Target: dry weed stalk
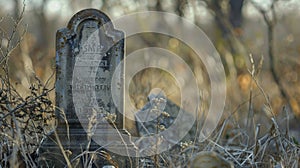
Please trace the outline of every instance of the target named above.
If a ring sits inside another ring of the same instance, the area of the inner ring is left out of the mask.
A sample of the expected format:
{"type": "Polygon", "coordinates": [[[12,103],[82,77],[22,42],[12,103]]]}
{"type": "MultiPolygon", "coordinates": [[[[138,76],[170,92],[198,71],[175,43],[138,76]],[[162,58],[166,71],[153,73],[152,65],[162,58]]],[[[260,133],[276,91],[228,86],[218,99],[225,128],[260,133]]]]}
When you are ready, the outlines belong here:
{"type": "Polygon", "coordinates": [[[54,88],[48,89],[48,81],[44,84],[36,77],[30,88],[30,94],[24,97],[22,97],[13,84],[10,75],[9,59],[10,60],[11,53],[17,50],[26,32],[27,26],[22,21],[25,9],[25,1],[23,1],[23,7],[20,14],[17,18],[1,18],[0,23],[5,19],[13,22],[13,26],[11,30],[6,30],[0,27],[0,39],[1,43],[0,50],[0,64],[1,68],[0,83],[0,140],[0,152],[1,150],[0,159],[0,167],[16,166],[37,167],[35,159],[36,155],[35,151],[39,145],[43,136],[47,130],[51,120],[54,116],[54,108],[49,98],[49,94],[54,88]],[[2,42],[6,40],[6,44],[2,42]]]}

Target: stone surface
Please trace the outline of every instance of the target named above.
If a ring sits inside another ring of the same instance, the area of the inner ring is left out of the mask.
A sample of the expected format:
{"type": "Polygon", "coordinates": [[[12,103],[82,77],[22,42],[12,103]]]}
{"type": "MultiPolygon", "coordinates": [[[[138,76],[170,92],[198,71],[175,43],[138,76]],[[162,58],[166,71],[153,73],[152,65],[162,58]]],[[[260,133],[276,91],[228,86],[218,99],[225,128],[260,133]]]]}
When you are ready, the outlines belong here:
{"type": "MultiPolygon", "coordinates": [[[[56,130],[45,139],[39,149],[39,162],[41,166],[60,167],[66,165],[66,156],[74,167],[83,164],[78,156],[87,150],[92,151],[99,150],[100,146],[91,139],[96,131],[97,136],[107,141],[113,141],[119,138],[114,127],[118,127],[123,134],[123,115],[117,111],[123,111],[123,66],[116,76],[117,88],[114,92],[119,98],[115,105],[112,99],[111,80],[116,68],[124,58],[124,33],[115,29],[107,16],[103,13],[94,9],[88,9],[79,12],[73,16],[69,22],[67,27],[57,31],[56,44],[56,100],[58,124],[56,130]]],[[[129,164],[127,160],[112,153],[108,153],[109,158],[114,161],[114,166],[119,167],[127,167],[129,164]]],[[[95,161],[102,165],[111,165],[108,159],[103,158],[100,154],[95,161]]],[[[124,148],[124,144],[115,144],[115,148],[124,148]]]]}
{"type": "Polygon", "coordinates": [[[140,110],[135,114],[136,121],[140,139],[134,143],[138,147],[139,155],[147,155],[155,153],[156,150],[171,145],[175,145],[168,150],[171,150],[179,146],[174,144],[180,144],[180,142],[188,142],[193,141],[196,135],[197,128],[195,122],[192,126],[190,125],[195,116],[183,110],[181,111],[182,115],[179,115],[180,111],[180,107],[174,103],[170,100],[166,98],[166,95],[162,92],[157,93],[150,93],[148,96],[148,103],[140,110]],[[158,139],[145,139],[144,137],[154,136],[156,135],[160,135],[158,139]],[[171,127],[175,125],[175,122],[179,122],[179,127],[171,127]],[[179,139],[178,137],[183,137],[179,139]],[[180,120],[177,119],[180,118],[180,120]]]}
{"type": "MultiPolygon", "coordinates": [[[[167,99],[165,95],[159,94],[150,94],[148,97],[148,103],[140,110],[135,114],[139,136],[147,136],[159,133],[169,128],[175,121],[180,111],[180,107],[171,101],[172,100],[167,99]]],[[[196,127],[195,123],[189,132],[171,132],[177,136],[181,134],[186,134],[182,140],[183,141],[189,141],[193,140],[196,133],[196,127]]],[[[186,112],[183,109],[182,111],[184,114],[183,123],[182,121],[180,127],[189,127],[189,124],[185,125],[185,123],[188,123],[193,120],[194,116],[190,113],[186,112]]]]}

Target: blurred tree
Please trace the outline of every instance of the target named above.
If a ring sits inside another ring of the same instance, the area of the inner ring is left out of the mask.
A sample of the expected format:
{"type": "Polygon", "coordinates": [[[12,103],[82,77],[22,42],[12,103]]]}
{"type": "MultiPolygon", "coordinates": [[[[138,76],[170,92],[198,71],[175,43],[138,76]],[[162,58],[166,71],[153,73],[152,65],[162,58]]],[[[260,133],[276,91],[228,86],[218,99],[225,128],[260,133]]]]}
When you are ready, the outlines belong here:
{"type": "Polygon", "coordinates": [[[239,38],[242,34],[242,14],[243,0],[230,0],[228,4],[227,5],[227,1],[223,0],[207,0],[205,1],[207,4],[209,9],[210,9],[214,12],[215,16],[216,23],[220,30],[221,30],[221,34],[225,43],[224,45],[228,44],[229,51],[234,57],[235,65],[238,71],[238,72],[245,68],[245,61],[243,57],[247,55],[246,48],[243,44],[239,38]]]}
{"type": "Polygon", "coordinates": [[[229,3],[230,4],[229,19],[231,24],[235,30],[235,33],[240,36],[242,33],[241,29],[242,25],[242,20],[243,18],[242,13],[242,9],[244,1],[245,0],[230,0],[229,3]]]}

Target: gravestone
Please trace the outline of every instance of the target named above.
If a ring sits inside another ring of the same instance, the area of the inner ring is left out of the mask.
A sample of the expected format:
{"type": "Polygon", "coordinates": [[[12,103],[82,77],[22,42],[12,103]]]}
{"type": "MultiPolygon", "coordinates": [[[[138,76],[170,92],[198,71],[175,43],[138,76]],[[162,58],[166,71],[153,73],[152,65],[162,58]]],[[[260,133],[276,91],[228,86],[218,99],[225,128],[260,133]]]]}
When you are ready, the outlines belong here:
{"type": "MultiPolygon", "coordinates": [[[[121,64],[121,71],[116,73],[117,77],[118,89],[113,92],[120,98],[115,105],[112,99],[111,81],[116,68],[124,58],[124,33],[120,31],[115,30],[108,16],[98,10],[92,9],[86,9],[75,14],[69,22],[67,27],[57,31],[56,38],[56,104],[57,108],[56,113],[58,121],[56,130],[45,139],[39,149],[39,164],[42,166],[58,167],[67,166],[66,156],[73,166],[83,165],[81,155],[86,151],[95,151],[100,155],[95,155],[94,159],[95,165],[112,165],[116,167],[131,167],[127,157],[122,157],[105,150],[91,139],[94,135],[106,142],[114,140],[120,138],[118,133],[126,133],[123,124],[124,116],[118,112],[123,110],[123,82],[124,68],[121,64]],[[119,128],[117,133],[114,128],[119,128]]],[[[112,147],[123,151],[127,144],[116,144],[112,147]]],[[[92,154],[86,156],[92,157],[92,154]]]]}

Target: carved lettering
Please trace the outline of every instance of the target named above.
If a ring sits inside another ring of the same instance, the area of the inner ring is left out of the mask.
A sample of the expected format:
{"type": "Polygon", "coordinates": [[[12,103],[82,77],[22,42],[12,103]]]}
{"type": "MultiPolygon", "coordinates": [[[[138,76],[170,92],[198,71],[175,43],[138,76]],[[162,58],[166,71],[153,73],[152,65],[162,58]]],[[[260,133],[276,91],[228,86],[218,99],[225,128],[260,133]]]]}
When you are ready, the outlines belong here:
{"type": "Polygon", "coordinates": [[[69,87],[68,91],[69,91],[71,95],[72,87],[73,87],[73,90],[90,90],[94,89],[96,91],[110,91],[110,85],[108,84],[95,84],[95,86],[93,86],[90,84],[76,84],[74,88],[74,86],[70,85],[69,85],[68,89],[69,87]]]}
{"type": "Polygon", "coordinates": [[[103,67],[108,67],[108,61],[106,60],[101,60],[100,65],[101,69],[102,67],[105,68],[103,67]]]}
{"type": "Polygon", "coordinates": [[[103,48],[104,47],[99,44],[93,43],[91,44],[85,44],[82,46],[81,47],[81,52],[84,54],[98,54],[102,53],[103,48]]]}

